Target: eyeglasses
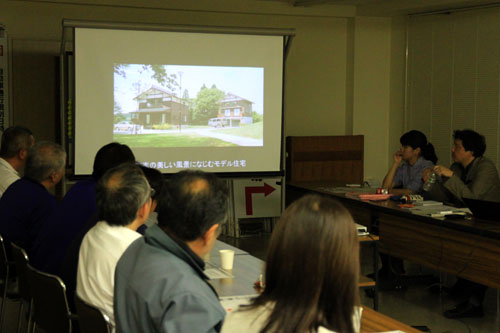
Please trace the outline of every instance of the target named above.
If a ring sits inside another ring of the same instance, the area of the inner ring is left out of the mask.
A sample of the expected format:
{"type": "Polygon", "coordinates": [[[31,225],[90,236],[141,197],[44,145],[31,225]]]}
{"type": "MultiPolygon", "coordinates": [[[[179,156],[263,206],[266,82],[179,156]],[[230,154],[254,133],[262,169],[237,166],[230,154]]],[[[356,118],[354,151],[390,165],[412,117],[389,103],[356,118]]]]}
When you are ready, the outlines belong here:
{"type": "Polygon", "coordinates": [[[150,196],[151,198],[155,196],[156,192],[154,189],[155,188],[150,188],[150,196]]]}

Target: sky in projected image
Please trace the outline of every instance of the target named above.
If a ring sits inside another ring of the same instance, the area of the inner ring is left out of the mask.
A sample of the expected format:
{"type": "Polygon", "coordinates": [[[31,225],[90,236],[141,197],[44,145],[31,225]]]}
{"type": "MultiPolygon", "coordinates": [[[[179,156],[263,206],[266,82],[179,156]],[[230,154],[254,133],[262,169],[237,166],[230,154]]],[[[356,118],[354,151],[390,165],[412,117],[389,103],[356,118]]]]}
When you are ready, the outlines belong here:
{"type": "Polygon", "coordinates": [[[252,102],[252,111],[263,114],[264,69],[253,67],[195,66],[127,64],[116,69],[119,64],[115,64],[114,87],[115,113],[117,105],[121,113],[129,113],[137,110],[138,106],[137,102],[134,98],[154,85],[159,86],[173,93],[179,97],[185,97],[185,90],[191,99],[196,97],[203,85],[210,89],[214,84],[219,90],[239,96],[252,102]],[[153,70],[153,66],[164,67],[166,80],[162,83],[155,78],[157,71],[153,70]]]}

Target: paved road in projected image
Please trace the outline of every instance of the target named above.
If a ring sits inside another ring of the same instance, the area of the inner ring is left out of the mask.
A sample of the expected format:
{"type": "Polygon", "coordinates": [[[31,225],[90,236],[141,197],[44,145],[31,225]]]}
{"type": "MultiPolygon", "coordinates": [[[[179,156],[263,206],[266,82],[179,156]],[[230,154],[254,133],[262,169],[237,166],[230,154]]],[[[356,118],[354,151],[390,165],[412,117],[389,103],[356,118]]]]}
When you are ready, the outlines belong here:
{"type": "MultiPolygon", "coordinates": [[[[263,139],[256,139],[245,137],[239,136],[220,133],[214,131],[218,129],[207,128],[209,129],[191,129],[182,129],[181,133],[187,134],[188,133],[194,133],[203,136],[215,138],[228,142],[241,146],[263,146],[263,139]]],[[[150,130],[144,129],[141,134],[173,133],[179,133],[179,129],[165,130],[150,130]]]]}

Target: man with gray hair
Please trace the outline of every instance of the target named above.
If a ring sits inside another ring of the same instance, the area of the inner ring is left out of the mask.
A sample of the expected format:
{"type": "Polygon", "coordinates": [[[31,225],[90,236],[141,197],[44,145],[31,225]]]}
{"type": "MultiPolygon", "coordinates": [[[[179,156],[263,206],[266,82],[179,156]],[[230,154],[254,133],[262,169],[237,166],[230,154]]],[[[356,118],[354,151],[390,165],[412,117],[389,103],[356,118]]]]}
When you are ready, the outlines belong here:
{"type": "Polygon", "coordinates": [[[52,142],[40,142],[30,148],[27,156],[24,177],[14,182],[5,192],[0,200],[0,233],[7,242],[15,242],[25,249],[30,256],[33,252],[34,241],[41,227],[53,212],[56,206],[56,200],[50,192],[63,177],[66,158],[66,154],[60,145],[52,142]]]}
{"type": "Polygon", "coordinates": [[[114,284],[114,276],[116,264],[123,253],[132,242],[142,236],[135,231],[146,221],[150,213],[152,190],[140,167],[132,163],[125,163],[109,170],[98,181],[96,189],[96,197],[99,222],[91,229],[87,233],[81,243],[78,262],[77,283],[76,293],[81,299],[97,308],[104,314],[108,316],[112,325],[114,326],[113,304],[114,284]]]}
{"type": "Polygon", "coordinates": [[[19,174],[24,168],[29,148],[34,144],[34,138],[31,131],[25,127],[17,126],[13,126],[6,129],[5,130],[2,135],[0,150],[0,198],[7,188],[14,182],[20,178],[19,174]]]}

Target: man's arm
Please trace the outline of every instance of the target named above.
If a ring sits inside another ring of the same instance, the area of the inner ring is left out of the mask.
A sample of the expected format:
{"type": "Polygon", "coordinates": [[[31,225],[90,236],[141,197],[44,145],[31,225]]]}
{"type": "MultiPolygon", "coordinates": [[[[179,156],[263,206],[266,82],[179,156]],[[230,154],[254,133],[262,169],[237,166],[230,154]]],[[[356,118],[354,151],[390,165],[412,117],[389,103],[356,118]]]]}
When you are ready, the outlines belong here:
{"type": "Polygon", "coordinates": [[[449,190],[452,194],[461,200],[464,197],[476,199],[489,200],[493,200],[497,201],[498,199],[486,197],[495,187],[500,187],[500,182],[498,176],[498,172],[495,165],[486,160],[481,160],[471,176],[471,181],[469,184],[465,184],[455,173],[444,183],[445,188],[449,190]]]}
{"type": "Polygon", "coordinates": [[[184,292],[171,298],[169,303],[165,310],[162,320],[161,332],[205,332],[209,333],[222,331],[221,330],[225,314],[225,311],[214,296],[214,300],[210,299],[205,295],[184,292]]]}

